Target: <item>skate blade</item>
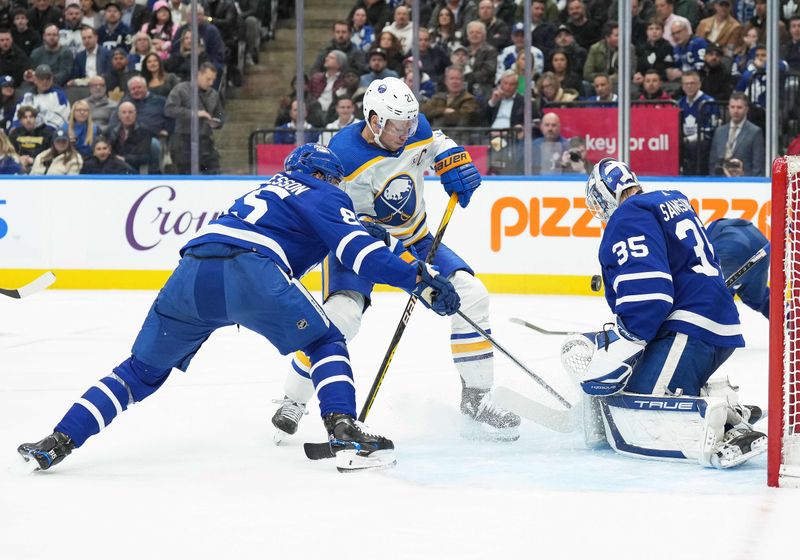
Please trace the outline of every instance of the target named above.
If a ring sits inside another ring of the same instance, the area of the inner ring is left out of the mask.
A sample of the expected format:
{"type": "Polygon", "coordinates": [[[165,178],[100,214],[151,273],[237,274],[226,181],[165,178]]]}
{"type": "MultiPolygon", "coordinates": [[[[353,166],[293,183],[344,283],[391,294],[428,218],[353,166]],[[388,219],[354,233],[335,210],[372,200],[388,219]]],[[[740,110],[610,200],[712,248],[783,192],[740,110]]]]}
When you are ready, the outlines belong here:
{"type": "Polygon", "coordinates": [[[359,456],[355,450],[343,450],[336,453],[336,462],[337,470],[341,473],[349,473],[367,470],[379,470],[394,467],[397,463],[393,450],[377,451],[367,456],[359,456]]]}
{"type": "Polygon", "coordinates": [[[461,432],[461,437],[470,440],[506,443],[515,441],[519,439],[520,435],[518,427],[500,428],[494,428],[483,423],[470,418],[465,417],[461,432]]]}
{"type": "Polygon", "coordinates": [[[13,474],[17,474],[22,475],[36,473],[42,470],[34,457],[29,454],[18,452],[19,460],[17,461],[13,461],[9,470],[13,474]]]}
{"type": "Polygon", "coordinates": [[[284,440],[292,435],[279,429],[276,429],[273,435],[273,443],[276,445],[280,445],[284,440]]]}

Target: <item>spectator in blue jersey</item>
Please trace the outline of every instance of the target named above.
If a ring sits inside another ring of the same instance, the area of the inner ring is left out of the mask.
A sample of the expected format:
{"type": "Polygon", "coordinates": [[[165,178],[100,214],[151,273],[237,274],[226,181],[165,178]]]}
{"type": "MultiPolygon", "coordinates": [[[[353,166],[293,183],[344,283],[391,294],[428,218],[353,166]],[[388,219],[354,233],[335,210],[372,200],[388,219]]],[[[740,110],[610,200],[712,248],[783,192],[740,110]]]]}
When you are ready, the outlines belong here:
{"type": "Polygon", "coordinates": [[[367,21],[367,15],[366,10],[362,7],[358,7],[353,10],[350,19],[350,24],[351,42],[360,50],[364,52],[368,51],[375,38],[375,30],[367,21]]]}
{"type": "Polygon", "coordinates": [[[688,71],[681,76],[681,87],[685,95],[678,100],[678,104],[681,111],[681,147],[682,173],[688,175],[703,174],[707,166],[707,154],[712,134],[719,120],[719,111],[714,103],[715,99],[702,91],[700,75],[695,71],[688,71]]]}
{"type": "MultiPolygon", "coordinates": [[[[497,56],[497,61],[495,81],[499,80],[501,74],[507,70],[514,69],[515,65],[520,54],[524,52],[524,29],[523,24],[519,23],[514,26],[511,36],[512,44],[501,50],[497,56]]],[[[532,76],[540,76],[545,70],[545,58],[542,50],[531,44],[532,63],[532,76]]],[[[578,70],[571,58],[570,66],[575,68],[578,74],[582,69],[578,70]]]]}
{"type": "Polygon", "coordinates": [[[376,225],[379,242],[359,223],[349,197],[337,187],[345,174],[340,160],[326,147],[306,144],[294,150],[285,160],[285,170],[236,200],[223,215],[214,220],[181,249],[181,261],[156,298],[133,345],[130,355],[74,403],[51,434],[38,442],[19,445],[18,452],[42,471],[54,466],[103,429],[132,404],[150,396],[164,384],[174,367],[186,372],[194,355],[213,332],[224,326],[242,325],[265,337],[282,355],[303,350],[313,365],[311,372],[332,451],[339,471],[392,466],[396,463],[391,440],[370,434],[355,421],[355,388],[345,337],[296,278],[322,261],[329,251],[336,251],[343,265],[370,282],[393,285],[417,296],[422,303],[442,315],[455,314],[461,302],[452,284],[433,269],[415,260],[409,263],[398,256],[405,248],[396,242],[389,247],[388,233],[376,225]]]}
{"type": "Polygon", "coordinates": [[[749,106],[748,98],[740,92],[733,92],[728,103],[729,122],[715,129],[711,144],[709,159],[709,174],[714,175],[739,176],[764,176],[765,154],[763,130],[747,119],[749,106]]]}
{"type": "Polygon", "coordinates": [[[728,278],[761,249],[766,247],[767,256],[755,265],[730,287],[731,293],[739,296],[744,304],[769,319],[769,287],[768,283],[769,263],[769,253],[768,240],[749,220],[724,218],[711,222],[706,229],[708,238],[714,248],[715,254],[720,263],[724,277],[728,278]]]}
{"type": "Polygon", "coordinates": [[[72,106],[69,122],[62,127],[70,141],[85,160],[92,155],[92,150],[95,139],[100,136],[100,127],[94,123],[91,113],[91,108],[87,100],[77,100],[72,106]]]}
{"type": "Polygon", "coordinates": [[[745,33],[743,37],[743,43],[741,49],[734,57],[731,66],[731,74],[738,79],[744,71],[750,67],[755,56],[756,49],[760,43],[758,40],[758,32],[756,28],[750,27],[745,33]]]}
{"type": "Polygon", "coordinates": [[[685,194],[674,190],[643,191],[635,174],[625,163],[607,157],[594,166],[586,186],[586,207],[605,224],[598,252],[607,303],[616,316],[596,334],[573,337],[574,345],[585,344],[592,349],[588,366],[570,364],[570,347],[562,347],[562,362],[579,377],[583,391],[589,396],[588,406],[598,412],[609,429],[605,438],[614,449],[628,456],[660,460],[687,460],[706,466],[730,469],[767,450],[767,437],[751,427],[753,409],[738,404],[734,387],[709,384],[709,378],[744,342],[738,312],[700,220],[685,194]],[[686,397],[694,413],[675,412],[686,397]],[[649,412],[651,402],[660,402],[658,419],[649,412]],[[617,398],[632,394],[643,401],[631,402],[617,398]],[[688,432],[693,422],[700,422],[704,429],[688,432]]]}
{"type": "Polygon", "coordinates": [[[112,51],[118,48],[124,49],[126,53],[130,50],[133,31],[121,21],[122,14],[120,4],[114,1],[106,3],[104,10],[104,24],[97,31],[99,44],[103,47],[112,51]]]}
{"type": "MultiPolygon", "coordinates": [[[[742,75],[734,89],[738,92],[744,92],[751,101],[763,109],[766,109],[766,102],[767,80],[766,72],[767,64],[767,50],[765,46],[759,44],[756,49],[752,63],[742,75]]],[[[783,78],[788,68],[786,61],[779,59],[779,73],[781,77],[781,83],[783,83],[783,78]]]]}
{"type": "Polygon", "coordinates": [[[708,43],[705,39],[691,36],[690,26],[684,22],[678,21],[672,24],[672,36],[675,41],[673,56],[674,59],[672,68],[667,69],[667,73],[668,79],[672,81],[679,80],[684,73],[691,71],[699,72],[704,67],[704,59],[705,53],[708,43]]]}

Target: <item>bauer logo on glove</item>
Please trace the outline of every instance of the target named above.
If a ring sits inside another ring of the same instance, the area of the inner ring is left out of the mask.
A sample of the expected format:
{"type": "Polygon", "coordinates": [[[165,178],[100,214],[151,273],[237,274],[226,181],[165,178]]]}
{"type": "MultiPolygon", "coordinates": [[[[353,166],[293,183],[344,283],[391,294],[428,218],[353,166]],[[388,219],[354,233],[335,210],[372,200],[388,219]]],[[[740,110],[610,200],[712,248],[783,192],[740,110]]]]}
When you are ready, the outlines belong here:
{"type": "Polygon", "coordinates": [[[434,164],[435,173],[440,177],[445,190],[448,195],[456,193],[460,206],[467,207],[473,191],[481,185],[481,177],[473,163],[470,155],[461,147],[455,147],[444,151],[436,156],[434,164]]]}

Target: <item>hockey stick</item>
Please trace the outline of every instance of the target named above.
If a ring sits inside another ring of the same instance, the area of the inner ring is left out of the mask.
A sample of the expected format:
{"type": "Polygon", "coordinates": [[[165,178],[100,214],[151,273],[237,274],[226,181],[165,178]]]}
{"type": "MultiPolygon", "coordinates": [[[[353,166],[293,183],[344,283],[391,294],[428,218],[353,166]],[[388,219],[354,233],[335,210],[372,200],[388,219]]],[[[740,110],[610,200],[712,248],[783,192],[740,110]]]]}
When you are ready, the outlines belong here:
{"type": "Polygon", "coordinates": [[[457,313],[463,319],[498,350],[524,371],[535,381],[557,400],[569,410],[573,405],[562,396],[539,376],[527,367],[502,346],[488,333],[478,325],[470,318],[458,309],[457,313]]]}
{"type": "Polygon", "coordinates": [[[493,392],[493,401],[500,407],[513,412],[546,428],[559,432],[566,433],[571,431],[573,427],[573,416],[570,410],[559,410],[551,408],[525,396],[505,386],[496,386],[493,392]]]}
{"type": "Polygon", "coordinates": [[[31,282],[17,289],[0,289],[0,294],[16,299],[23,298],[45,289],[54,283],[56,279],[55,275],[51,272],[46,272],[31,282]]]}
{"type": "MultiPolygon", "coordinates": [[[[769,242],[755,253],[739,268],[730,275],[725,281],[726,288],[730,288],[757,264],[767,257],[767,251],[769,247],[769,242]]],[[[536,325],[522,319],[511,317],[510,322],[524,326],[542,334],[562,336],[580,334],[576,331],[565,331],[549,330],[536,325]]]]}
{"type": "MultiPolygon", "coordinates": [[[[377,374],[360,413],[358,419],[361,423],[365,420],[373,404],[379,389],[385,377],[401,338],[405,330],[418,298],[412,295],[408,301],[377,374]]],[[[455,193],[450,198],[447,207],[425,261],[428,265],[432,262],[457,203],[458,199],[455,193]]],[[[309,459],[315,460],[334,457],[329,444],[325,443],[304,443],[304,451],[309,459]]]]}

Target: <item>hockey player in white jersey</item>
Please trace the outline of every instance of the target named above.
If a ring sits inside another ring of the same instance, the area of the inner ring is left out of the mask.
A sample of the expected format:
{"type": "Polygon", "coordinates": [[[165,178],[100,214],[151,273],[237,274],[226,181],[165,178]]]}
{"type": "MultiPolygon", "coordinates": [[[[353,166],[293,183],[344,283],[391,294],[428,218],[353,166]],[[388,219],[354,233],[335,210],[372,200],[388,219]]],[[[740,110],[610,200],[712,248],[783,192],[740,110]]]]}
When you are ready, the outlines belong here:
{"type": "MultiPolygon", "coordinates": [[[[407,248],[414,250],[420,259],[426,258],[433,239],[427,225],[424,196],[424,171],[433,166],[448,195],[456,193],[461,206],[466,208],[481,179],[468,153],[440,131],[433,131],[424,116],[419,114],[418,103],[408,86],[399,79],[387,78],[371,82],[364,96],[365,121],[348,126],[334,136],[328,147],[342,159],[345,172],[344,187],[360,217],[366,216],[384,228],[407,248]]],[[[473,425],[467,435],[497,440],[517,440],[520,420],[517,415],[496,407],[490,398],[493,381],[493,355],[491,345],[461,318],[453,314],[451,326],[451,346],[454,363],[462,382],[461,411],[473,425]]],[[[324,310],[350,341],[358,331],[363,313],[370,304],[372,284],[357,277],[329,257],[323,273],[324,310]]],[[[452,283],[460,297],[462,311],[484,329],[490,333],[488,292],[467,263],[443,243],[438,248],[433,263],[452,283]]],[[[285,386],[285,396],[271,420],[277,429],[276,441],[295,432],[313,391],[309,378],[309,364],[306,357],[298,353],[293,361],[285,386]]]]}
{"type": "Polygon", "coordinates": [[[562,349],[562,363],[577,376],[585,393],[587,441],[594,435],[596,444],[603,436],[617,452],[634,457],[664,460],[686,460],[720,468],[733,467],[766,450],[766,436],[752,428],[757,409],[739,405],[735,389],[725,380],[709,382],[709,378],[737,347],[745,346],[736,308],[702,224],[685,195],[677,191],[658,190],[644,194],[636,176],[625,163],[607,158],[595,165],[586,186],[587,207],[606,225],[599,249],[606,299],[616,317],[599,332],[569,338],[562,349]]]}

